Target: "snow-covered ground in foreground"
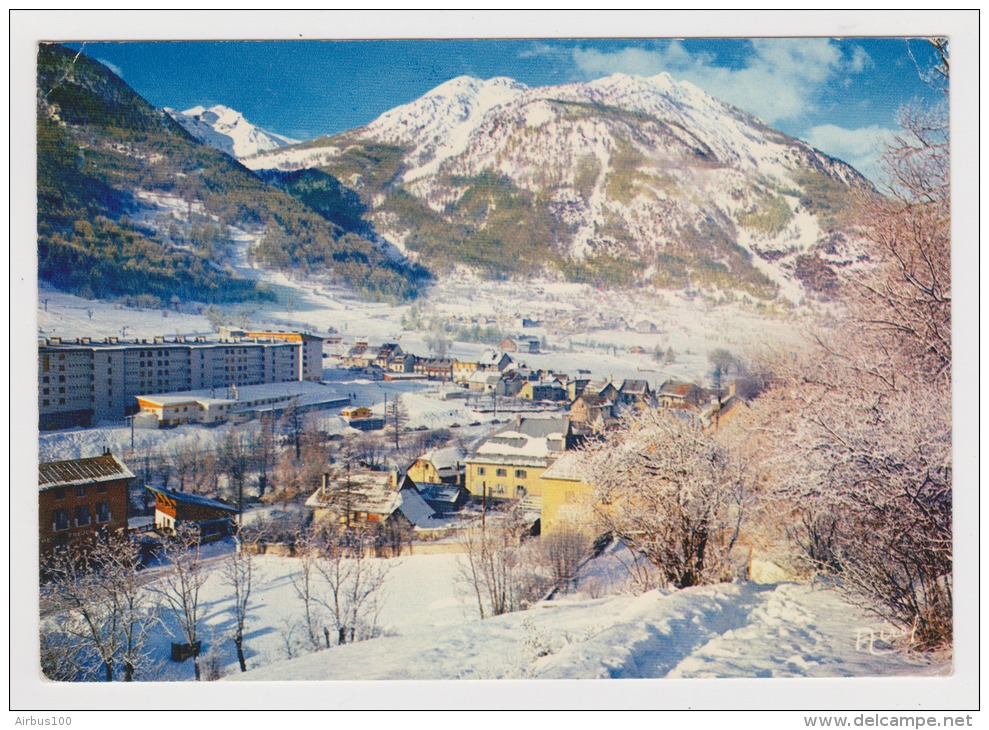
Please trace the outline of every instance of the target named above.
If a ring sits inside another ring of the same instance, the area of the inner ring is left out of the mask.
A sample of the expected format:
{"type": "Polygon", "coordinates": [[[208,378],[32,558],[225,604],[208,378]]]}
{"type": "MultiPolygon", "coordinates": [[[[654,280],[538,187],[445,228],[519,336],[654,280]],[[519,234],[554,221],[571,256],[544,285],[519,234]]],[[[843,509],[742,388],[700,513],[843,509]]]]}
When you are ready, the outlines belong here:
{"type": "MultiPolygon", "coordinates": [[[[232,607],[218,572],[213,573],[203,588],[205,652],[216,657],[227,679],[272,681],[440,679],[771,677],[925,676],[950,674],[950,664],[944,660],[899,652],[857,641],[860,630],[881,628],[877,620],[841,600],[835,590],[812,585],[735,583],[670,592],[653,591],[637,596],[626,593],[590,598],[586,591],[539,603],[526,611],[480,620],[459,577],[458,555],[413,555],[392,560],[379,622],[380,637],[286,659],[285,642],[290,626],[302,618],[302,606],[293,589],[291,575],[299,563],[293,558],[258,557],[246,642],[249,673],[239,673],[231,635],[232,607]]],[[[176,664],[168,661],[159,679],[191,680],[193,663],[176,664]]],[[[166,659],[171,637],[162,634],[154,651],[166,659]]]]}

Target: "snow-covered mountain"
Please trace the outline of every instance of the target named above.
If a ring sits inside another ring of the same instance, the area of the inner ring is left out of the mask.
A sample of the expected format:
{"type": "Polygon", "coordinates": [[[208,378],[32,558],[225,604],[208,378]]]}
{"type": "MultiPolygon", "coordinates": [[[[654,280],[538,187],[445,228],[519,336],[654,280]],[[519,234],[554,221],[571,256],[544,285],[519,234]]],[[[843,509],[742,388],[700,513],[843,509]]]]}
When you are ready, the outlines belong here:
{"type": "Polygon", "coordinates": [[[298,143],[298,141],[262,129],[252,124],[239,112],[222,105],[215,105],[207,109],[200,105],[181,112],[166,108],[166,112],[199,141],[239,159],[251,156],[259,153],[278,149],[298,143]]]}
{"type": "Polygon", "coordinates": [[[833,280],[833,269],[857,259],[848,212],[856,191],[871,191],[871,185],[851,167],[773,129],[751,115],[715,99],[697,87],[663,73],[649,78],[618,74],[590,82],[532,88],[503,77],[484,81],[461,76],[349,133],[259,155],[245,163],[254,169],[320,167],[360,193],[369,205],[371,216],[380,233],[428,264],[465,263],[500,274],[555,267],[569,277],[594,281],[629,277],[662,285],[739,289],[762,298],[780,295],[795,301],[809,292],[825,292],[833,280]]]}

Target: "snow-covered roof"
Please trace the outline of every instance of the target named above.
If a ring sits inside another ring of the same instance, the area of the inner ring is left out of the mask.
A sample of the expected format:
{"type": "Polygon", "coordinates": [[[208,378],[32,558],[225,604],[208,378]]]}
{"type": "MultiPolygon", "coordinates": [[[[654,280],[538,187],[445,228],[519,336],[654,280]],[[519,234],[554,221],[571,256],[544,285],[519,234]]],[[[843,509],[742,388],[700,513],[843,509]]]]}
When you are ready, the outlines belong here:
{"type": "Polygon", "coordinates": [[[392,472],[360,471],[337,477],[326,492],[321,486],[306,500],[306,506],[313,508],[339,508],[347,504],[352,512],[364,512],[382,515],[391,515],[400,503],[398,491],[394,484],[394,476],[392,472]]]}
{"type": "Polygon", "coordinates": [[[239,512],[237,508],[228,504],[199,495],[176,491],[150,486],[144,487],[154,493],[162,496],[177,503],[186,504],[220,510],[230,513],[234,513],[239,512]]]}
{"type": "Polygon", "coordinates": [[[580,455],[575,452],[566,452],[549,467],[540,477],[544,479],[552,479],[564,481],[583,481],[582,476],[580,459],[580,455]]]}
{"type": "Polygon", "coordinates": [[[425,500],[434,502],[455,503],[460,495],[462,487],[455,485],[424,482],[415,484],[420,494],[425,500]]]}
{"type": "Polygon", "coordinates": [[[482,383],[486,385],[497,383],[501,378],[501,373],[496,371],[495,372],[483,371],[478,370],[472,373],[469,377],[468,382],[475,383],[482,383]]]}
{"type": "Polygon", "coordinates": [[[489,350],[484,353],[477,361],[479,366],[491,366],[498,365],[505,357],[511,362],[511,358],[506,353],[497,351],[489,350]]]}
{"type": "Polygon", "coordinates": [[[647,381],[643,380],[638,380],[626,379],[622,384],[619,390],[624,394],[645,394],[649,389],[649,385],[647,381]]]}
{"type": "Polygon", "coordinates": [[[288,381],[286,382],[183,391],[161,394],[136,395],[137,398],[156,405],[171,406],[196,403],[204,405],[230,404],[237,406],[251,407],[260,404],[264,401],[273,402],[283,401],[295,398],[300,406],[323,403],[341,398],[335,391],[324,384],[310,381],[288,381]]]}
{"type": "Polygon", "coordinates": [[[667,396],[684,397],[692,391],[700,388],[696,384],[684,381],[670,380],[666,380],[661,386],[659,391],[661,395],[667,396]]]}
{"type": "Polygon", "coordinates": [[[609,387],[615,388],[617,391],[617,387],[611,381],[597,380],[589,380],[586,385],[583,392],[588,394],[599,395],[609,387]]]}
{"type": "Polygon", "coordinates": [[[445,469],[454,469],[460,463],[464,461],[466,454],[462,449],[456,446],[452,446],[436,449],[432,449],[422,454],[419,458],[420,461],[429,462],[438,471],[445,469]]]}
{"type": "Polygon", "coordinates": [[[435,512],[415,489],[408,488],[400,491],[398,495],[397,509],[416,527],[428,527],[435,512]]]}
{"type": "Polygon", "coordinates": [[[99,456],[87,458],[45,463],[39,464],[39,490],[134,478],[134,474],[115,456],[107,452],[99,456]]]}
{"type": "Polygon", "coordinates": [[[475,450],[472,460],[486,460],[492,457],[499,457],[533,459],[543,461],[564,450],[566,434],[569,428],[569,421],[565,418],[520,418],[508,424],[481,443],[475,450]]]}
{"type": "Polygon", "coordinates": [[[548,387],[563,390],[564,388],[560,382],[554,378],[544,379],[546,378],[536,381],[532,381],[532,388],[541,387],[548,387]]]}

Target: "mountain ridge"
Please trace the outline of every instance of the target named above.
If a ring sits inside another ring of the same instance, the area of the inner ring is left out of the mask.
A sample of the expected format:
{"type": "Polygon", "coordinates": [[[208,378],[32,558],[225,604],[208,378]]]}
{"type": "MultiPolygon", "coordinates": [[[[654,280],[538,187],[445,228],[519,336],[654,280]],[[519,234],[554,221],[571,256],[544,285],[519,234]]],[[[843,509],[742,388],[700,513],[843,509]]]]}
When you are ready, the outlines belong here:
{"type": "Polygon", "coordinates": [[[440,268],[464,262],[496,277],[552,268],[568,278],[600,280],[603,269],[620,270],[627,284],[732,288],[757,298],[827,296],[834,268],[853,264],[859,255],[854,246],[854,198],[874,193],[871,184],[851,167],[666,73],[648,78],[616,74],[592,81],[533,88],[503,77],[486,81],[460,76],[380,116],[364,127],[245,160],[251,169],[321,169],[360,195],[377,230],[421,261],[440,268]],[[522,263],[521,270],[497,262],[522,263]]]}

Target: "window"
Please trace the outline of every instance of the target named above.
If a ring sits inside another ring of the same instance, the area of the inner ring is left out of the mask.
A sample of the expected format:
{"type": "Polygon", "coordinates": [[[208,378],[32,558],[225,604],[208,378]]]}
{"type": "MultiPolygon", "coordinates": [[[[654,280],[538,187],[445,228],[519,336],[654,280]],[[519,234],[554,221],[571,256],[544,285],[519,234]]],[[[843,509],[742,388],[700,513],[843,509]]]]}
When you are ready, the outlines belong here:
{"type": "Polygon", "coordinates": [[[56,532],[67,530],[70,528],[68,513],[66,509],[62,509],[52,511],[53,530],[56,532]]]}
{"type": "Polygon", "coordinates": [[[56,500],[61,500],[65,498],[66,494],[66,490],[64,488],[61,488],[53,490],[53,498],[56,500]]]}
{"type": "Polygon", "coordinates": [[[516,496],[523,499],[526,495],[526,491],[525,487],[521,485],[516,485],[516,496]]]}
{"type": "Polygon", "coordinates": [[[81,485],[76,487],[76,496],[80,497],[84,497],[86,494],[86,487],[85,485],[81,485]]]}
{"type": "Polygon", "coordinates": [[[486,471],[484,467],[478,467],[477,470],[477,474],[482,476],[485,475],[486,471]]]}
{"type": "Polygon", "coordinates": [[[108,488],[107,484],[103,483],[101,483],[97,485],[96,489],[97,493],[106,493],[108,489],[108,488]]]}
{"type": "Polygon", "coordinates": [[[105,523],[110,521],[110,504],[107,502],[100,502],[96,504],[96,523],[105,523]]]}
{"type": "Polygon", "coordinates": [[[80,505],[75,508],[75,523],[77,527],[85,526],[90,524],[90,513],[88,505],[80,505]]]}
{"type": "Polygon", "coordinates": [[[496,471],[496,476],[500,477],[504,477],[507,476],[507,469],[502,468],[498,468],[496,471]]]}
{"type": "Polygon", "coordinates": [[[527,470],[518,469],[516,470],[515,471],[515,477],[518,479],[526,479],[527,477],[527,470]]]}

